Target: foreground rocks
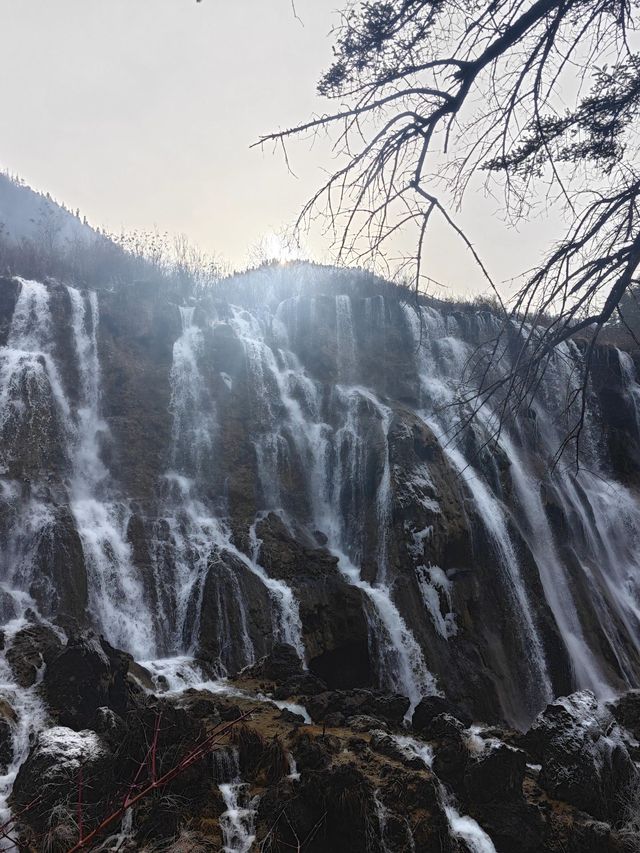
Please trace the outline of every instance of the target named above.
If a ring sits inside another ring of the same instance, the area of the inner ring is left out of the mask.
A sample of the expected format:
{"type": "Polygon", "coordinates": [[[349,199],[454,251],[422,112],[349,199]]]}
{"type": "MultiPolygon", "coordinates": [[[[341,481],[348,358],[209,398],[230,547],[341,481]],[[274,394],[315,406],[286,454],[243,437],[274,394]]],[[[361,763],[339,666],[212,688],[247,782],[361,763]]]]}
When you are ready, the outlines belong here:
{"type": "MultiPolygon", "coordinates": [[[[524,735],[499,727],[474,726],[456,706],[440,697],[426,697],[414,710],[412,734],[404,722],[408,707],[406,698],[369,689],[332,690],[301,667],[291,647],[279,646],[238,678],[230,695],[192,688],[179,695],[153,695],[150,679],[125,655],[90,633],[76,633],[55,647],[46,646],[47,662],[39,690],[48,703],[51,725],[36,736],[16,778],[12,799],[22,850],[67,851],[76,843],[79,801],[85,835],[111,814],[115,815],[88,850],[219,851],[229,842],[229,796],[234,796],[236,828],[255,840],[246,850],[290,851],[302,839],[307,853],[401,853],[413,849],[422,853],[473,853],[477,848],[464,837],[463,825],[488,835],[498,853],[627,853],[639,850],[640,779],[632,758],[637,697],[632,693],[606,708],[601,706],[585,691],[551,702],[524,735]],[[290,707],[279,707],[266,696],[297,686],[310,690],[289,696],[290,707]],[[130,830],[122,825],[121,803],[142,793],[132,809],[130,830]],[[196,748],[204,743],[211,745],[201,755],[196,748]]],[[[16,725],[10,707],[2,713],[8,727],[16,725]]],[[[44,649],[42,632],[31,632],[30,639],[44,649]]],[[[23,637],[15,654],[26,648],[23,637]]]]}

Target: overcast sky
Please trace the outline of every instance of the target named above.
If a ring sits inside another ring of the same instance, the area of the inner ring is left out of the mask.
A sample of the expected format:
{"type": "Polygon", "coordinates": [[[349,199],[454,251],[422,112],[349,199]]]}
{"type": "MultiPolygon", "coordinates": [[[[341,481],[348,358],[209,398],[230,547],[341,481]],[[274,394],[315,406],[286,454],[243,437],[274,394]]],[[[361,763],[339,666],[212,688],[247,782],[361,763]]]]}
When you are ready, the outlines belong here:
{"type": "MultiPolygon", "coordinates": [[[[79,207],[92,223],[112,229],[154,229],[184,235],[238,267],[248,262],[250,249],[267,234],[286,228],[330,165],[328,146],[300,143],[291,149],[294,178],[279,155],[248,148],[261,133],[291,124],[328,108],[315,93],[316,82],[331,58],[330,31],[343,0],[295,0],[301,23],[294,17],[289,0],[72,0],[0,0],[0,165],[74,208],[79,207]]],[[[553,232],[552,222],[535,222],[519,233],[503,225],[499,203],[474,195],[462,218],[497,279],[507,279],[533,264],[553,232]]],[[[434,231],[429,250],[429,273],[457,293],[484,290],[478,272],[452,234],[434,231]]],[[[318,260],[328,260],[326,247],[318,235],[309,237],[307,249],[318,260]]]]}

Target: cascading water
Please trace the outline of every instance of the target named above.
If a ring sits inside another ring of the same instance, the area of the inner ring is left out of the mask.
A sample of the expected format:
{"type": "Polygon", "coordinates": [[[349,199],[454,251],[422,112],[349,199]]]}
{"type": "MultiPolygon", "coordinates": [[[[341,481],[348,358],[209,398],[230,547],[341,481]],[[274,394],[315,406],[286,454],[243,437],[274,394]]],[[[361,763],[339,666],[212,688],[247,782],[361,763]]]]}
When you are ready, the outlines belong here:
{"type": "Polygon", "coordinates": [[[224,853],[249,853],[255,839],[255,823],[256,809],[254,801],[250,798],[246,791],[247,786],[238,780],[232,783],[220,784],[219,788],[227,810],[220,817],[220,825],[223,835],[224,853]]]}
{"type": "MultiPolygon", "coordinates": [[[[171,533],[171,573],[164,577],[156,562],[156,584],[162,587],[158,599],[176,597],[174,637],[168,648],[174,652],[184,648],[192,650],[197,640],[203,590],[212,552],[230,555],[265,586],[272,603],[274,639],[292,644],[304,661],[304,651],[297,602],[287,585],[270,577],[258,563],[259,542],[254,523],[249,532],[251,548],[248,556],[233,544],[231,534],[225,523],[222,502],[212,505],[202,494],[207,472],[211,472],[215,457],[217,424],[213,402],[202,372],[203,332],[194,322],[194,308],[181,308],[182,333],[174,345],[171,377],[173,425],[171,458],[173,469],[165,474],[169,495],[163,507],[163,518],[171,533]]],[[[218,609],[224,616],[220,624],[218,644],[221,649],[229,644],[232,620],[230,608],[237,609],[242,636],[233,638],[234,643],[243,647],[242,659],[245,664],[251,663],[255,656],[247,625],[247,602],[233,569],[220,560],[217,565],[224,572],[231,589],[231,600],[221,591],[218,600],[218,609]]],[[[219,674],[226,674],[226,664],[220,660],[219,674]]]]}
{"type": "Polygon", "coordinates": [[[236,747],[224,747],[212,752],[213,775],[223,799],[226,809],[220,816],[220,827],[223,837],[223,853],[249,853],[255,839],[255,824],[258,798],[249,796],[247,784],[241,781],[238,754],[236,747]]]}
{"type": "MultiPolygon", "coordinates": [[[[27,689],[17,684],[11,668],[4,654],[0,659],[0,696],[11,710],[12,718],[8,721],[11,728],[11,758],[0,774],[0,825],[6,825],[11,815],[8,801],[18,770],[27,756],[31,743],[33,733],[43,729],[47,720],[47,713],[38,691],[38,680],[34,685],[27,689]]],[[[16,619],[4,626],[5,648],[9,649],[17,631],[25,626],[24,619],[16,619]]],[[[2,839],[0,843],[0,849],[15,849],[9,839],[2,839]]]]}
{"type": "MultiPolygon", "coordinates": [[[[438,781],[438,788],[441,803],[448,822],[450,835],[455,839],[459,839],[463,841],[470,853],[496,853],[496,848],[488,835],[473,818],[467,815],[463,815],[459,812],[455,799],[443,784],[438,781]]],[[[393,739],[402,752],[409,757],[418,757],[428,769],[432,770],[433,760],[433,751],[430,746],[412,737],[393,735],[393,739]]]]}
{"type": "MultiPolygon", "coordinates": [[[[473,499],[474,507],[482,522],[493,545],[504,574],[506,592],[510,597],[533,682],[533,693],[530,698],[531,711],[535,711],[541,700],[548,701],[554,696],[539,633],[533,618],[533,609],[523,580],[518,558],[507,526],[505,514],[501,504],[470,461],[464,456],[459,447],[450,443],[449,437],[455,430],[459,416],[457,409],[453,406],[457,392],[456,377],[462,377],[473,349],[461,341],[443,334],[442,318],[429,309],[407,307],[405,314],[414,342],[421,392],[422,415],[438,439],[452,467],[463,480],[473,499]],[[445,373],[438,370],[432,355],[431,344],[435,339],[447,355],[445,373]],[[428,414],[427,407],[438,410],[438,415],[428,414]]],[[[481,412],[479,418],[487,417],[481,412]]]]}
{"type": "MultiPolygon", "coordinates": [[[[282,368],[279,364],[259,322],[235,310],[230,324],[244,345],[256,399],[262,403],[262,424],[267,433],[258,440],[263,453],[258,454],[263,496],[279,496],[282,490],[276,486],[280,470],[277,458],[267,467],[264,463],[264,447],[290,447],[284,432],[292,435],[297,464],[305,471],[307,488],[315,526],[328,537],[328,546],[337,557],[344,577],[364,592],[371,605],[369,617],[380,657],[378,664],[381,683],[409,696],[413,708],[424,694],[437,692],[435,681],[429,672],[422,652],[393,601],[386,579],[387,560],[386,537],[390,516],[390,475],[387,442],[390,411],[366,388],[335,386],[336,409],[344,412],[342,425],[335,429],[321,419],[322,389],[320,383],[313,382],[292,353],[282,352],[290,343],[288,332],[291,312],[280,312],[278,329],[282,368]],[[377,553],[378,578],[375,584],[363,580],[355,560],[361,559],[364,544],[362,540],[364,502],[358,490],[364,480],[363,457],[367,451],[365,438],[358,430],[358,410],[363,404],[371,408],[379,420],[384,446],[383,472],[376,489],[375,504],[378,524],[377,553]],[[346,523],[340,507],[344,494],[350,488],[352,492],[354,526],[346,523]],[[304,406],[292,394],[301,388],[304,406]]],[[[339,314],[342,318],[338,344],[344,337],[345,317],[351,317],[343,299],[338,299],[339,314]]],[[[338,354],[338,362],[353,365],[351,342],[347,356],[338,354]]],[[[276,504],[263,509],[281,509],[276,504]]]]}
{"type": "Polygon", "coordinates": [[[70,505],[82,543],[88,579],[89,605],[97,622],[113,643],[126,648],[139,658],[151,657],[155,649],[155,639],[151,615],[144,599],[143,586],[132,564],[131,549],[126,540],[126,529],[129,513],[126,504],[109,498],[109,474],[100,457],[100,442],[107,429],[99,414],[100,390],[100,371],[96,333],[98,322],[98,306],[96,293],[84,294],[68,286],[73,336],[80,376],[79,403],[70,453],[73,457],[70,496],[70,505]]]}
{"type": "MultiPolygon", "coordinates": [[[[575,473],[562,464],[549,475],[554,453],[561,441],[561,425],[554,424],[553,413],[558,398],[569,393],[579,380],[580,352],[564,344],[549,369],[538,399],[532,403],[536,426],[535,433],[516,425],[517,441],[503,428],[497,445],[509,463],[509,477],[518,505],[508,507],[487,478],[450,438],[456,432],[458,411],[453,405],[459,379],[463,374],[476,344],[464,342],[457,320],[444,319],[427,306],[417,314],[413,307],[404,312],[416,346],[425,419],[436,433],[454,469],[458,471],[472,497],[474,510],[480,516],[504,569],[517,615],[531,673],[543,690],[531,695],[532,711],[552,695],[545,652],[533,614],[534,610],[507,524],[509,519],[522,535],[532,553],[548,605],[565,646],[576,685],[592,688],[602,699],[611,694],[610,679],[585,635],[566,562],[559,557],[552,528],[541,498],[542,478],[531,472],[531,460],[547,469],[546,487],[562,508],[562,514],[578,532],[571,551],[590,591],[590,601],[626,684],[634,683],[633,667],[626,653],[630,643],[637,644],[638,628],[639,564],[628,548],[637,538],[640,521],[637,502],[623,486],[610,480],[598,459],[591,415],[588,411],[583,442],[590,457],[586,470],[575,473]]],[[[630,357],[623,352],[620,359],[623,383],[634,406],[639,394],[630,357]]],[[[479,429],[490,428],[491,412],[484,410],[477,416],[479,429]]]]}
{"type": "MultiPolygon", "coordinates": [[[[20,617],[27,610],[55,616],[59,579],[50,539],[62,528],[66,556],[77,533],[83,556],[73,568],[86,573],[87,607],[92,625],[140,659],[192,656],[201,650],[203,616],[213,609],[218,676],[237,671],[279,640],[291,644],[313,671],[313,657],[304,646],[310,631],[315,655],[322,656],[326,636],[340,648],[340,638],[324,631],[322,609],[305,611],[304,564],[282,571],[264,558],[273,517],[303,549],[318,546],[336,558],[340,583],[355,588],[368,630],[374,680],[409,696],[412,707],[425,694],[448,689],[458,662],[476,642],[492,683],[511,683],[525,707],[509,705],[501,692],[489,713],[503,713],[515,722],[526,722],[557,689],[558,672],[571,671],[574,684],[604,694],[637,681],[640,626],[640,515],[634,487],[615,481],[595,435],[596,414],[588,422],[589,471],[549,470],[561,428],[553,419],[553,401],[571,378],[579,352],[569,347],[551,364],[529,420],[502,433],[495,453],[476,453],[488,435],[489,410],[455,443],[449,440],[460,424],[454,403],[458,382],[473,348],[496,331],[491,317],[431,305],[403,306],[396,295],[355,275],[303,267],[265,270],[224,284],[213,300],[182,309],[167,375],[168,440],[145,497],[127,493],[111,460],[119,456],[112,404],[106,398],[102,372],[114,367],[100,361],[103,311],[114,311],[112,303],[74,288],[21,280],[0,360],[1,501],[1,606],[6,620],[20,617]],[[238,431],[239,475],[225,449],[238,431]],[[134,515],[141,525],[136,551],[130,530],[134,515]]],[[[632,408],[640,397],[630,356],[619,352],[619,382],[632,408]]],[[[456,672],[458,694],[470,667],[483,667],[469,658],[456,672]]]]}

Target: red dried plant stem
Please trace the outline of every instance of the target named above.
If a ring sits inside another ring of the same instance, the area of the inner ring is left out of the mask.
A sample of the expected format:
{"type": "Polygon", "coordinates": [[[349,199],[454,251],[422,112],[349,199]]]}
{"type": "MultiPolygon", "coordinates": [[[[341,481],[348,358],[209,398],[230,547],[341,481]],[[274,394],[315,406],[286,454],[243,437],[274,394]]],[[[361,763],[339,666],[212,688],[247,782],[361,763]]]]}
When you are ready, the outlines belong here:
{"type": "Polygon", "coordinates": [[[77,820],[79,835],[79,840],[83,841],[83,804],[82,800],[83,792],[83,774],[82,759],[81,761],[78,774],[78,789],[77,812],[77,820]]]}
{"type": "Polygon", "coordinates": [[[195,746],[173,767],[159,778],[149,783],[146,787],[133,797],[126,796],[124,802],[119,808],[102,820],[98,826],[67,851],[67,853],[75,853],[83,849],[100,835],[115,821],[122,818],[127,809],[132,807],[154,790],[163,787],[205,756],[215,746],[219,745],[220,739],[241,721],[250,715],[253,711],[247,711],[235,720],[229,722],[220,729],[214,731],[195,746]]]}

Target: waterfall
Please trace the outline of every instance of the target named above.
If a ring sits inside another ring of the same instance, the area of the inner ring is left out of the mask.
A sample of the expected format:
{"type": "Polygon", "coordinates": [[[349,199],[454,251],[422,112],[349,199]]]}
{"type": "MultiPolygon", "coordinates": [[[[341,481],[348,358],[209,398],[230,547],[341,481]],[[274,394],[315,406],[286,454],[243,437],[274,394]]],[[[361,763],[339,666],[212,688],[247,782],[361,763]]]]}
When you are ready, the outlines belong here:
{"type": "MultiPolygon", "coordinates": [[[[438,692],[437,685],[426,664],[423,653],[395,604],[387,582],[387,548],[386,537],[390,515],[390,473],[387,435],[391,416],[389,410],[367,388],[335,386],[335,414],[343,413],[344,423],[335,430],[322,419],[322,387],[310,379],[293,353],[287,353],[280,366],[259,322],[244,311],[234,310],[230,324],[244,347],[256,406],[260,402],[261,422],[266,434],[259,439],[259,471],[263,496],[279,496],[278,478],[280,469],[277,458],[265,465],[265,448],[286,444],[285,433],[292,436],[297,462],[305,473],[307,493],[314,517],[314,526],[328,536],[328,546],[338,559],[343,576],[364,593],[371,605],[369,619],[380,656],[378,664],[381,683],[408,696],[413,709],[423,695],[438,692]],[[374,584],[362,579],[356,562],[362,558],[365,546],[362,537],[364,502],[362,488],[365,474],[362,456],[367,452],[366,440],[359,430],[359,408],[364,404],[374,411],[379,421],[383,447],[383,472],[376,489],[375,503],[379,533],[376,546],[378,578],[374,584]],[[353,524],[346,523],[340,506],[346,491],[351,491],[353,524]],[[291,389],[303,389],[304,406],[291,394],[291,389]]],[[[281,313],[279,331],[285,346],[290,345],[289,330],[293,312],[296,334],[300,328],[294,311],[281,313]]],[[[266,509],[281,509],[267,504],[266,509]]]]}
{"type": "Polygon", "coordinates": [[[291,588],[281,581],[269,577],[258,561],[261,543],[256,531],[256,526],[261,519],[260,513],[256,520],[251,526],[249,531],[251,547],[250,559],[246,561],[248,567],[260,580],[268,591],[274,606],[274,622],[277,641],[292,645],[296,650],[303,663],[305,659],[305,650],[302,635],[302,626],[300,618],[298,602],[291,588]]]}
{"type": "Polygon", "coordinates": [[[77,423],[71,453],[73,460],[71,483],[70,505],[82,543],[88,579],[90,607],[98,624],[113,643],[140,658],[152,657],[155,649],[153,618],[145,601],[142,583],[133,565],[130,545],[126,542],[126,528],[130,512],[125,503],[109,498],[109,474],[100,457],[100,440],[108,431],[100,416],[100,371],[96,332],[99,318],[96,293],[84,294],[71,287],[67,287],[71,305],[72,330],[80,377],[77,423]]]}
{"type": "MultiPolygon", "coordinates": [[[[180,324],[170,341],[162,341],[167,439],[149,465],[151,476],[142,496],[127,493],[118,467],[129,401],[114,398],[113,352],[119,297],[56,284],[16,280],[14,313],[0,328],[6,341],[0,350],[0,608],[6,623],[30,611],[49,619],[69,608],[120,647],[163,668],[175,662],[176,684],[195,681],[177,676],[196,655],[211,655],[209,679],[232,675],[278,642],[290,643],[312,671],[334,666],[342,641],[318,589],[359,609],[357,629],[344,641],[371,660],[365,679],[408,696],[412,709],[423,695],[462,689],[469,666],[479,666],[479,684],[496,693],[487,704],[516,724],[527,722],[559,688],[589,687],[603,698],[640,678],[640,509],[635,482],[616,479],[596,407],[589,401],[584,435],[587,464],[581,471],[553,463],[563,428],[557,402],[581,381],[581,352],[569,342],[551,359],[537,395],[516,422],[506,423],[495,444],[487,445],[498,403],[484,406],[470,427],[461,429],[466,412],[455,404],[471,357],[496,334],[498,321],[488,313],[434,304],[410,307],[384,285],[356,272],[274,267],[223,282],[212,298],[181,308],[144,302],[148,327],[136,343],[150,360],[158,355],[147,342],[156,332],[157,309],[180,324]],[[325,564],[327,579],[306,572],[306,559],[325,564]],[[277,563],[293,540],[297,561],[277,563]],[[317,612],[307,607],[306,591],[319,596],[317,612]]],[[[631,355],[611,350],[617,391],[625,398],[630,442],[639,423],[640,392],[631,355]]],[[[117,369],[138,371],[135,361],[117,369]]]]}
{"type": "MultiPolygon", "coordinates": [[[[473,818],[467,815],[462,815],[459,811],[455,799],[449,790],[438,780],[439,797],[449,825],[449,831],[452,838],[462,840],[471,853],[497,853],[495,846],[488,835],[473,818]]],[[[397,746],[409,757],[418,757],[431,772],[434,756],[431,746],[410,736],[404,735],[390,735],[397,746]]]]}
{"type": "Polygon", "coordinates": [[[49,302],[49,292],[42,283],[18,278],[20,289],[5,347],[2,354],[2,366],[0,376],[0,416],[3,434],[6,428],[19,430],[22,417],[35,417],[37,413],[30,408],[38,406],[49,410],[50,417],[62,419],[62,428],[69,419],[70,409],[59,372],[53,356],[53,330],[49,302]]]}
{"type": "MultiPolygon", "coordinates": [[[[11,729],[11,748],[12,756],[8,765],[0,775],[0,825],[6,824],[12,815],[8,802],[16,776],[29,751],[34,733],[42,730],[48,721],[44,704],[39,694],[39,678],[33,686],[26,689],[16,683],[12,670],[6,659],[5,653],[0,658],[0,696],[15,715],[15,719],[9,722],[11,729]]],[[[24,620],[19,618],[11,621],[3,626],[5,650],[11,647],[16,632],[26,624],[24,620]]],[[[0,850],[16,848],[9,840],[0,840],[0,850]]]]}
{"type": "MultiPolygon", "coordinates": [[[[172,462],[174,469],[165,475],[171,486],[171,498],[164,508],[175,545],[172,556],[175,566],[173,575],[169,579],[169,594],[175,594],[177,603],[176,629],[172,649],[179,652],[181,642],[192,649],[197,637],[201,598],[212,549],[231,555],[263,584],[273,604],[274,640],[291,643],[303,661],[305,655],[298,605],[292,590],[282,582],[269,577],[258,561],[260,543],[256,530],[258,516],[249,529],[250,553],[245,555],[234,544],[219,507],[208,507],[200,494],[205,470],[211,471],[215,460],[217,424],[214,408],[202,371],[203,332],[195,323],[193,308],[181,308],[182,334],[174,345],[171,379],[173,423],[172,462]]],[[[243,628],[244,663],[251,663],[255,657],[248,629],[245,597],[233,569],[229,568],[226,576],[234,591],[232,603],[221,593],[218,602],[220,612],[226,613],[231,605],[238,608],[243,628]]],[[[268,405],[268,398],[261,385],[260,372],[255,383],[257,405],[268,405]]],[[[229,644],[229,617],[220,626],[219,645],[229,644]]],[[[261,362],[253,347],[249,361],[254,370],[259,370],[261,362]]]]}
{"type": "Polygon", "coordinates": [[[482,829],[474,819],[468,816],[461,815],[454,805],[445,798],[445,813],[449,822],[450,832],[454,838],[462,840],[465,844],[470,853],[496,853],[496,848],[488,835],[482,829]]]}
{"type": "MultiPolygon", "coordinates": [[[[96,334],[98,311],[97,294],[84,294],[70,286],[66,288],[71,308],[70,318],[71,334],[79,375],[77,408],[74,412],[55,360],[55,332],[51,309],[51,295],[46,286],[38,282],[19,280],[20,289],[2,359],[0,378],[0,422],[32,446],[59,443],[59,458],[70,461],[68,503],[81,539],[89,582],[90,607],[97,625],[112,642],[146,658],[153,650],[152,617],[143,599],[141,584],[132,566],[130,550],[124,535],[128,511],[125,503],[109,498],[109,475],[100,458],[100,440],[108,432],[99,414],[100,376],[96,334]],[[41,433],[43,428],[50,430],[44,437],[41,433]]],[[[3,574],[3,581],[27,590],[37,570],[36,554],[42,538],[56,524],[52,507],[38,498],[37,485],[10,533],[3,562],[14,562],[3,574]]],[[[19,499],[11,485],[5,489],[19,499]]]]}
{"type": "MultiPolygon", "coordinates": [[[[544,651],[533,615],[533,610],[521,571],[518,558],[507,526],[505,513],[499,501],[469,460],[462,453],[461,449],[450,442],[448,437],[455,428],[458,415],[456,408],[445,408],[454,402],[456,389],[454,383],[446,384],[433,378],[437,371],[423,340],[433,329],[434,316],[426,310],[417,318],[413,308],[408,308],[405,314],[413,336],[420,383],[424,400],[434,400],[440,413],[436,416],[423,411],[422,416],[437,438],[453,469],[459,475],[473,498],[474,508],[480,518],[497,555],[503,574],[505,589],[511,600],[515,621],[518,627],[532,680],[529,703],[532,713],[541,702],[553,699],[553,692],[544,651]]],[[[437,338],[439,347],[447,350],[448,369],[453,375],[462,376],[470,352],[464,343],[446,336],[437,338]]],[[[480,418],[488,418],[482,412],[480,418]]]]}
{"type": "Polygon", "coordinates": [[[502,442],[511,462],[510,471],[516,494],[527,523],[526,539],[535,557],[546,599],[549,604],[569,656],[574,671],[577,687],[590,687],[600,696],[606,696],[609,691],[605,677],[586,642],[575,601],[571,592],[569,579],[564,565],[558,557],[553,534],[542,504],[539,485],[527,471],[516,447],[507,435],[502,435],[502,442]]]}
{"type": "Polygon", "coordinates": [[[249,853],[255,839],[255,821],[257,809],[257,800],[249,796],[247,790],[248,786],[238,780],[230,783],[220,784],[219,789],[222,795],[226,810],[220,817],[220,826],[223,836],[223,847],[224,853],[249,853]]]}
{"type": "Polygon", "coordinates": [[[349,295],[341,294],[335,297],[336,311],[336,347],[338,367],[338,377],[341,384],[350,384],[354,382],[357,356],[356,352],[351,299],[349,295]]]}

